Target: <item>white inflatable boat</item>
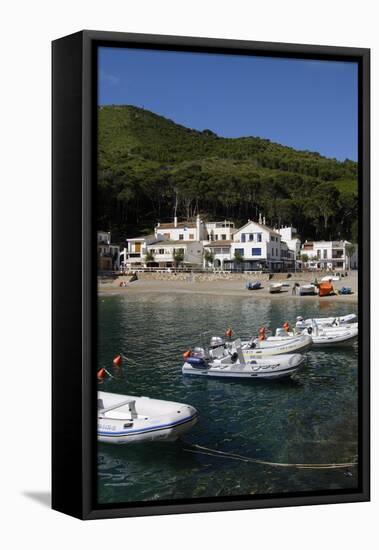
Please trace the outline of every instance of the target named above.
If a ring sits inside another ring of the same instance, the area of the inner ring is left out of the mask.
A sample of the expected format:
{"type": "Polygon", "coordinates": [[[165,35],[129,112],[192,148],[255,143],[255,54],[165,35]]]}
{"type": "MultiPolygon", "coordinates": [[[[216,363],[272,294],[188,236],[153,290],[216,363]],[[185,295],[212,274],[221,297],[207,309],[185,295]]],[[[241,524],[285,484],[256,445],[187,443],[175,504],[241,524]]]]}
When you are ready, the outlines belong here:
{"type": "Polygon", "coordinates": [[[223,378],[246,379],[246,380],[257,379],[277,379],[291,376],[299,370],[304,360],[303,355],[299,354],[280,355],[261,359],[252,359],[247,362],[241,348],[240,346],[234,354],[225,353],[225,349],[214,350],[214,358],[198,355],[192,357],[188,357],[182,368],[183,374],[190,375],[223,378]]]}
{"type": "Polygon", "coordinates": [[[195,425],[198,419],[198,414],[195,408],[185,404],[149,398],[124,395],[99,391],[98,396],[98,440],[101,442],[121,444],[126,444],[157,441],[174,441],[195,425]]]}
{"type": "Polygon", "coordinates": [[[358,322],[356,324],[343,327],[342,326],[337,328],[324,326],[319,327],[319,326],[310,327],[306,329],[308,333],[312,330],[311,335],[314,347],[321,347],[346,346],[355,342],[358,337],[358,322]]]}
{"type": "Polygon", "coordinates": [[[300,296],[315,295],[317,294],[317,288],[315,285],[311,284],[304,284],[299,287],[299,292],[300,296]]]}
{"type": "Polygon", "coordinates": [[[280,293],[282,290],[282,283],[271,283],[269,286],[269,293],[280,293]]]}
{"type": "MultiPolygon", "coordinates": [[[[308,334],[301,334],[283,339],[275,339],[275,337],[270,337],[263,340],[255,339],[248,342],[242,342],[242,350],[247,359],[294,353],[305,353],[312,345],[312,337],[308,334]]],[[[238,345],[238,341],[236,341],[236,345],[238,345]]]]}
{"type": "Polygon", "coordinates": [[[300,315],[296,320],[296,328],[305,328],[311,325],[311,328],[315,322],[319,326],[323,325],[334,326],[348,325],[357,321],[357,317],[356,314],[350,314],[338,317],[312,318],[308,319],[304,319],[300,315]]]}
{"type": "MultiPolygon", "coordinates": [[[[315,322],[313,326],[303,329],[303,334],[307,334],[312,337],[313,346],[321,347],[328,346],[339,346],[348,345],[354,342],[358,336],[358,323],[354,323],[344,326],[332,327],[325,325],[317,326],[315,322]]],[[[285,342],[290,340],[299,333],[295,332],[287,331],[283,328],[278,328],[276,331],[275,336],[267,338],[268,340],[285,342]]]]}

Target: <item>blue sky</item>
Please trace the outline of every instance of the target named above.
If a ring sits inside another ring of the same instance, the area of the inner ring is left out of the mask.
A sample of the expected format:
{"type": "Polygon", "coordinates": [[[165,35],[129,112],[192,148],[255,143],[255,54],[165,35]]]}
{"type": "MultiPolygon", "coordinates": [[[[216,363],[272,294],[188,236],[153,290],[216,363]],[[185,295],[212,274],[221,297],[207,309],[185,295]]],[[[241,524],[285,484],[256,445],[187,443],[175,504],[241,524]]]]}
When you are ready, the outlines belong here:
{"type": "Polygon", "coordinates": [[[358,64],[346,62],[320,61],[173,52],[101,47],[99,51],[99,104],[129,104],[145,108],[185,126],[199,130],[210,129],[223,137],[257,136],[299,149],[315,151],[329,157],[357,160],[358,124],[358,64]]]}

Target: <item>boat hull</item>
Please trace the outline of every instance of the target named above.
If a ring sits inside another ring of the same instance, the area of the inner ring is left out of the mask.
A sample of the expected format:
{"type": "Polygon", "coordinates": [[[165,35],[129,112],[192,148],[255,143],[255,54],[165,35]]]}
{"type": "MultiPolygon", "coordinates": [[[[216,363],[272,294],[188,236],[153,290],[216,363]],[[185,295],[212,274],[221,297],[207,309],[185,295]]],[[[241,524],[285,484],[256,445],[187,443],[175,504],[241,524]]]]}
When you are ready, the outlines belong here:
{"type": "Polygon", "coordinates": [[[356,314],[347,314],[349,315],[338,317],[319,318],[309,319],[305,319],[303,323],[305,327],[311,326],[311,328],[315,322],[318,326],[327,325],[334,326],[332,325],[343,326],[348,326],[352,323],[356,322],[357,318],[356,314]]]}
{"type": "Polygon", "coordinates": [[[277,293],[281,293],[282,290],[282,286],[276,286],[278,287],[274,286],[276,287],[269,287],[269,292],[270,294],[277,293]]]}
{"type": "Polygon", "coordinates": [[[198,414],[195,408],[189,405],[143,397],[132,397],[139,416],[127,419],[122,407],[111,409],[117,398],[130,397],[104,392],[98,392],[104,404],[103,410],[107,411],[107,406],[111,405],[110,410],[106,415],[98,414],[98,441],[103,443],[122,444],[130,444],[161,441],[166,442],[175,441],[193,427],[198,422],[198,414]]]}
{"type": "Polygon", "coordinates": [[[300,296],[313,296],[317,294],[316,289],[316,287],[312,285],[308,286],[300,286],[299,293],[300,296]]]}
{"type": "Polygon", "coordinates": [[[304,353],[309,350],[312,345],[312,337],[308,335],[304,335],[294,338],[278,338],[278,341],[267,340],[258,344],[257,348],[250,348],[248,343],[243,344],[242,349],[244,356],[248,359],[273,356],[287,354],[291,354],[304,353]]]}
{"type": "Polygon", "coordinates": [[[328,334],[316,336],[316,335],[312,336],[313,342],[313,347],[340,347],[349,346],[357,340],[358,336],[358,329],[353,331],[349,331],[349,333],[342,335],[330,333],[328,334]]]}
{"type": "Polygon", "coordinates": [[[228,365],[218,364],[216,362],[212,363],[206,368],[199,369],[185,362],[182,369],[183,375],[199,376],[213,378],[218,378],[244,380],[251,380],[264,379],[269,380],[285,378],[289,377],[299,371],[304,361],[304,357],[298,354],[294,354],[287,357],[281,356],[277,358],[271,358],[260,361],[253,361],[252,363],[228,365]]]}

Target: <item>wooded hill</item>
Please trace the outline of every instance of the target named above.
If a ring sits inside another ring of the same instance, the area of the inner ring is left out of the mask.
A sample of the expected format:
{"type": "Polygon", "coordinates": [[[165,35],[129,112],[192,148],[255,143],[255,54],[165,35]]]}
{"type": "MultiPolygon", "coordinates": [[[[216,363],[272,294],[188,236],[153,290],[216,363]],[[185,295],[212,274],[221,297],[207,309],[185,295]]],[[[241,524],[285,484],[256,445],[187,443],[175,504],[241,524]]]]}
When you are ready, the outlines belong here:
{"type": "Polygon", "coordinates": [[[232,219],[237,227],[246,223],[247,219],[257,219],[260,211],[266,218],[266,224],[272,227],[291,224],[297,228],[302,239],[343,239],[357,240],[358,191],[357,178],[357,163],[349,160],[342,162],[324,157],[316,152],[300,151],[257,137],[225,138],[219,137],[209,129],[199,131],[187,128],[144,109],[125,105],[98,107],[98,229],[111,231],[113,242],[123,242],[127,236],[135,236],[150,233],[158,221],[172,221],[176,207],[178,219],[190,219],[199,213],[203,219],[213,220],[232,219]]]}

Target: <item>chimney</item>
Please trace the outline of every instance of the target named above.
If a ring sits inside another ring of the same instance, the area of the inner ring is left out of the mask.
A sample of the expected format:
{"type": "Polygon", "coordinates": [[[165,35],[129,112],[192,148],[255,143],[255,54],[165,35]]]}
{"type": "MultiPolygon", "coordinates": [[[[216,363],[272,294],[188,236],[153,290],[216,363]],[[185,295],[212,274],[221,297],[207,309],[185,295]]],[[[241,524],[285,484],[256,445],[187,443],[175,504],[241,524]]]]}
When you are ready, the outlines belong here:
{"type": "Polygon", "coordinates": [[[196,222],[197,240],[201,241],[200,229],[201,225],[200,220],[201,222],[199,214],[197,214],[196,221],[196,222]]]}
{"type": "Polygon", "coordinates": [[[259,215],[259,219],[258,223],[261,224],[262,224],[262,216],[260,212],[259,215]]]}
{"type": "Polygon", "coordinates": [[[176,229],[177,225],[177,216],[175,216],[174,219],[174,226],[176,229]]]}
{"type": "Polygon", "coordinates": [[[263,218],[263,225],[266,225],[265,215],[263,218]]]}

